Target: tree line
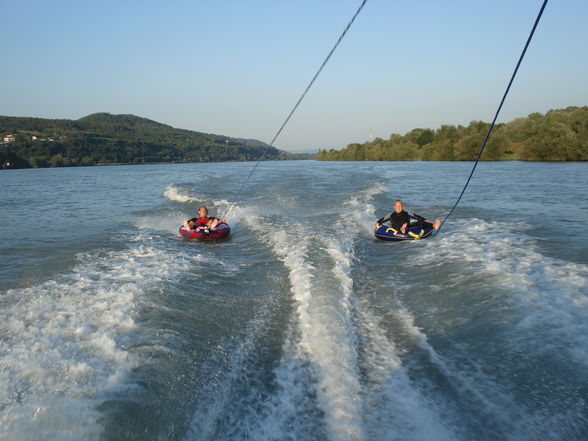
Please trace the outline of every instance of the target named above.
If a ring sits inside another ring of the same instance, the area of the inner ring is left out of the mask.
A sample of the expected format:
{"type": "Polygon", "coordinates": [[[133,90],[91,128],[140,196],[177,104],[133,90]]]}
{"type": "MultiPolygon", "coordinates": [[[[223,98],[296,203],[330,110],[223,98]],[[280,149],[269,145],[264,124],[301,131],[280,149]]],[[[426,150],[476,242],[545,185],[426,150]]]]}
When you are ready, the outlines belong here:
{"type": "MultiPolygon", "coordinates": [[[[564,161],[588,161],[588,106],[548,111],[545,115],[538,113],[534,113],[525,118],[518,118],[508,123],[495,125],[482,156],[482,160],[564,161]]],[[[414,129],[404,135],[392,134],[388,140],[377,138],[370,142],[351,144],[341,150],[319,150],[316,156],[316,160],[331,161],[464,161],[475,160],[491,124],[480,121],[473,121],[467,126],[442,125],[439,129],[414,129]]]]}
{"type": "MultiPolygon", "coordinates": [[[[13,134],[16,140],[0,147],[0,164],[6,168],[79,166],[109,164],[137,164],[167,162],[197,162],[242,161],[258,160],[269,146],[261,141],[240,139],[174,128],[170,126],[132,115],[113,115],[106,113],[98,113],[77,120],[49,119],[0,116],[0,135],[13,134]]],[[[270,147],[264,159],[301,159],[300,155],[294,155],[270,147]]]]}

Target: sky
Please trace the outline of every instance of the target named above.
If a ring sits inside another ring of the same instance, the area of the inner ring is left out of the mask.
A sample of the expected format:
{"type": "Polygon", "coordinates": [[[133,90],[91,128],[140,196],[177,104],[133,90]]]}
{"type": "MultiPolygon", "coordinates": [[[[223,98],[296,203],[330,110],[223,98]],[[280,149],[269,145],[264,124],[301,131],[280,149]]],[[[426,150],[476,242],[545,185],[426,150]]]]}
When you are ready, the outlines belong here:
{"type": "MultiPolygon", "coordinates": [[[[184,129],[270,142],[358,7],[362,0],[256,0],[174,1],[0,0],[2,19],[0,25],[0,115],[77,119],[93,113],[133,114],[184,129]]],[[[475,120],[491,122],[543,0],[482,0],[412,1],[370,0],[275,144],[280,149],[295,152],[311,152],[321,148],[342,148],[349,144],[407,132],[415,128],[438,128],[443,124],[466,125],[475,120]]],[[[588,105],[588,0],[550,1],[499,118],[499,123],[552,109],[588,105]]]]}

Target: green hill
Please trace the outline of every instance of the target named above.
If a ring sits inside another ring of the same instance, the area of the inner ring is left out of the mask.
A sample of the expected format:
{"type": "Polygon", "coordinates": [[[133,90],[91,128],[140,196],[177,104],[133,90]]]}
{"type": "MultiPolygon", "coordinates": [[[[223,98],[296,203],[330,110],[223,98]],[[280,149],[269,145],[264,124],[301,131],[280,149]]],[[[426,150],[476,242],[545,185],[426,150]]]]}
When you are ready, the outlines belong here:
{"type": "MultiPolygon", "coordinates": [[[[588,161],[588,106],[549,111],[545,115],[534,113],[525,118],[519,118],[505,124],[496,125],[486,146],[482,160],[566,161],[588,161]]],[[[435,130],[418,128],[403,135],[392,134],[388,140],[378,139],[362,144],[351,144],[341,150],[320,150],[316,156],[316,160],[335,161],[413,161],[417,160],[432,161],[462,161],[475,160],[491,124],[479,121],[473,121],[466,127],[462,126],[444,125],[435,130]]]]}
{"type": "MultiPolygon", "coordinates": [[[[168,162],[205,162],[258,160],[269,146],[259,140],[241,139],[180,129],[132,115],[114,115],[106,113],[97,113],[75,120],[0,116],[0,143],[8,134],[13,135],[14,140],[0,145],[0,163],[7,167],[45,167],[108,164],[134,164],[168,162]]],[[[272,147],[268,150],[265,159],[289,159],[297,157],[272,147]]]]}

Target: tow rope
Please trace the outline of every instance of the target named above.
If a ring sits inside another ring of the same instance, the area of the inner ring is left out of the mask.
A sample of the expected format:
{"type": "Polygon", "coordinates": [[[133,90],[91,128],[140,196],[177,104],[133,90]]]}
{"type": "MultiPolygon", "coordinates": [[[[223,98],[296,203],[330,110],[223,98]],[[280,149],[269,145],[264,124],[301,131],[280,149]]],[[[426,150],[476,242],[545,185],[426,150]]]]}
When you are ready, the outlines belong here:
{"type": "Polygon", "coordinates": [[[345,28],[317,71],[300,97],[277,132],[272,140],[262,155],[251,170],[236,194],[234,199],[229,206],[222,218],[225,219],[244,188],[256,169],[274,143],[308,92],[323,69],[344,37],[359,14],[367,2],[367,0],[363,0],[359,7],[345,28]]]}
{"type": "Polygon", "coordinates": [[[539,12],[526,43],[517,63],[501,101],[481,147],[474,165],[464,186],[457,200],[441,224],[439,228],[435,233],[435,235],[439,232],[447,220],[452,214],[459,203],[467,188],[478,164],[491,134],[499,114],[520,66],[534,34],[547,3],[549,0],[544,0],[539,12]]]}

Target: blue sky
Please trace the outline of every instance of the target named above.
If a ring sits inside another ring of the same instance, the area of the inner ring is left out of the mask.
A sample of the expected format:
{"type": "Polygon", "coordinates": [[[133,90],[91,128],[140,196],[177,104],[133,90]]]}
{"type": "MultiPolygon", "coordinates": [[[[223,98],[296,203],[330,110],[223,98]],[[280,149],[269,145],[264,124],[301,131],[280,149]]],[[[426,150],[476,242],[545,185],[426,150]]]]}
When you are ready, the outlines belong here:
{"type": "MultiPolygon", "coordinates": [[[[77,119],[95,112],[130,113],[184,129],[270,141],[358,6],[361,0],[285,1],[274,0],[140,1],[0,0],[3,19],[0,28],[2,63],[0,70],[0,115],[77,119]]],[[[467,124],[473,120],[491,120],[542,2],[538,0],[450,1],[395,2],[388,0],[370,0],[275,145],[288,151],[314,151],[318,148],[336,148],[421,127],[437,128],[442,124],[467,124]]],[[[588,105],[588,0],[550,1],[499,119],[503,122],[532,113],[570,106],[588,105]]]]}

